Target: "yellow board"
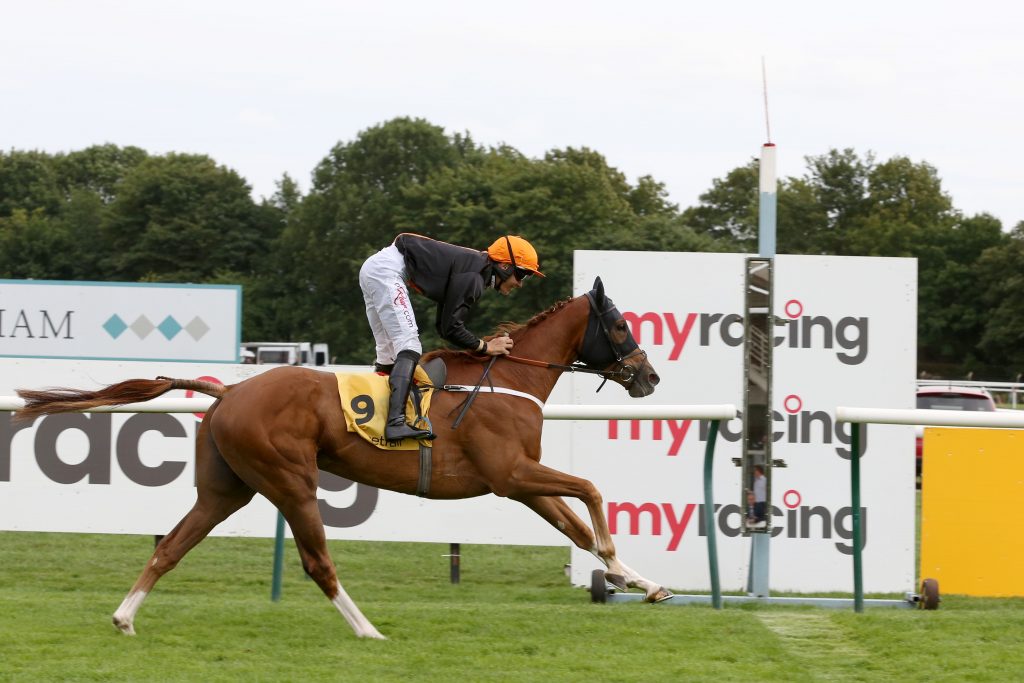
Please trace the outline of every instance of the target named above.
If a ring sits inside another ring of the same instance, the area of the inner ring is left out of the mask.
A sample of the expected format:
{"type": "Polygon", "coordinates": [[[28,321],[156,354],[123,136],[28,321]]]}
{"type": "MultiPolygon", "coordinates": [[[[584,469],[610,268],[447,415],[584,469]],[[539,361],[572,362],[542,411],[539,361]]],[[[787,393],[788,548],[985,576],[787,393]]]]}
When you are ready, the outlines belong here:
{"type": "Polygon", "coordinates": [[[1019,524],[1024,498],[1024,430],[1010,430],[961,428],[925,428],[923,449],[921,552],[920,577],[937,579],[942,593],[1000,597],[1024,595],[1024,545],[1019,524]]]}
{"type": "MultiPolygon", "coordinates": [[[[386,421],[390,391],[387,377],[373,373],[348,374],[344,373],[336,373],[341,404],[349,431],[354,432],[378,448],[389,450],[415,450],[419,448],[419,440],[407,439],[396,441],[388,441],[383,437],[386,421]]],[[[429,378],[420,366],[416,366],[414,377],[415,384],[429,385],[429,378]]],[[[429,415],[429,408],[432,390],[425,390],[421,402],[423,416],[429,415]]],[[[412,423],[416,416],[410,393],[410,399],[406,406],[407,421],[412,423]]]]}

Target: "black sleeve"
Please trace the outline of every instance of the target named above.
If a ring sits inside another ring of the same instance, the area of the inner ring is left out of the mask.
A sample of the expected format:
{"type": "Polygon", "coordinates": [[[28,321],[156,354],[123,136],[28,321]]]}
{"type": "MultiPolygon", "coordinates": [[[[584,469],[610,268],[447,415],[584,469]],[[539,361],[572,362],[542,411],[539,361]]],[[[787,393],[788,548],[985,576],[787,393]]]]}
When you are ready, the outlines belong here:
{"type": "Polygon", "coordinates": [[[455,274],[450,277],[444,299],[437,307],[436,332],[446,341],[460,348],[474,350],[479,347],[480,339],[466,328],[465,323],[473,306],[483,293],[483,278],[479,273],[471,272],[455,274]]]}

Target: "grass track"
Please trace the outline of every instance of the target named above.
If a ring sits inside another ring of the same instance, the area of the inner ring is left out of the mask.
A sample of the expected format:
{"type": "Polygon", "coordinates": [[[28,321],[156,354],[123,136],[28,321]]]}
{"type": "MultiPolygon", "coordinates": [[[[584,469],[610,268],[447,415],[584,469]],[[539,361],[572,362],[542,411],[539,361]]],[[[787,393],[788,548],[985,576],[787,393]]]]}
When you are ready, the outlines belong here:
{"type": "Polygon", "coordinates": [[[591,605],[586,590],[570,588],[562,570],[569,551],[558,548],[463,546],[462,584],[448,584],[445,544],[330,542],[344,586],[389,641],[358,641],[340,615],[302,574],[293,546],[287,550],[283,601],[269,601],[272,540],[209,538],[158,584],[136,617],[137,638],[120,635],[109,619],[153,550],[150,537],[0,532],[0,681],[608,681],[1024,681],[1024,601],[945,596],[938,612],[878,608],[859,615],[847,611],[743,605],[716,611],[704,606],[591,605]]]}

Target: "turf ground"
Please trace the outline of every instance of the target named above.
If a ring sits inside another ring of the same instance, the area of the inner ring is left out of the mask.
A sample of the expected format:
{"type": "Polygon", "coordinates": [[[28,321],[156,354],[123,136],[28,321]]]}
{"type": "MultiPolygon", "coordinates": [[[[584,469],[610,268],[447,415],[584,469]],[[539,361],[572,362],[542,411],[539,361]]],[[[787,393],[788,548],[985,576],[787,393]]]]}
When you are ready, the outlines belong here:
{"type": "Polygon", "coordinates": [[[1007,681],[1024,679],[1024,601],[944,596],[940,610],[873,609],[857,616],[853,611],[737,605],[718,612],[705,606],[593,605],[584,589],[570,587],[562,570],[569,552],[559,548],[463,546],[462,583],[449,584],[445,544],[331,542],[345,588],[389,641],[357,640],[340,615],[302,573],[294,548],[288,547],[282,601],[269,601],[273,540],[210,538],[159,583],[138,614],[136,638],[120,635],[109,619],[153,550],[151,537],[2,532],[0,536],[0,681],[578,681],[881,681],[1007,681]]]}

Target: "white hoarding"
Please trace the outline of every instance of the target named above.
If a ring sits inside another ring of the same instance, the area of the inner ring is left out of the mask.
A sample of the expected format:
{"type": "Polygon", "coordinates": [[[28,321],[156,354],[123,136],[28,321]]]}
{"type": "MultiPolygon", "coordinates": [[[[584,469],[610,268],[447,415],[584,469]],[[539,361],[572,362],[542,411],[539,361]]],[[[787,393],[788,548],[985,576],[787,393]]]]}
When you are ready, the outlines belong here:
{"type": "MultiPolygon", "coordinates": [[[[852,584],[849,460],[849,425],[836,425],[833,413],[837,405],[910,407],[913,403],[916,360],[916,261],[910,259],[780,256],[775,259],[774,315],[789,322],[778,327],[774,358],[775,458],[787,463],[772,475],[773,533],[770,558],[770,584],[773,590],[811,591],[848,590],[852,584]]],[[[587,291],[598,274],[662,379],[648,403],[743,403],[743,300],[744,254],[664,254],[576,251],[574,293],[587,291]]],[[[648,578],[682,589],[709,590],[702,473],[708,424],[683,421],[576,422],[572,431],[572,473],[591,479],[603,493],[605,508],[621,560],[648,578]]],[[[862,465],[862,505],[865,532],[864,585],[866,591],[906,591],[914,581],[914,443],[912,427],[872,427],[862,465]]],[[[740,470],[732,461],[740,456],[741,420],[722,425],[714,466],[715,519],[723,590],[741,590],[746,586],[751,540],[740,535],[740,470]]],[[[600,566],[589,553],[573,550],[573,581],[588,585],[591,569],[600,566]]],[[[576,384],[573,399],[579,403],[604,403],[612,400],[576,384]]]]}
{"type": "MultiPolygon", "coordinates": [[[[0,413],[0,530],[163,534],[167,534],[195,502],[193,448],[199,417],[191,414],[66,414],[43,417],[27,425],[12,425],[7,414],[0,413]]],[[[463,501],[431,501],[356,484],[331,475],[322,475],[318,496],[328,538],[339,539],[550,545],[566,545],[564,537],[520,503],[489,496],[463,501]]],[[[212,364],[204,365],[131,362],[0,359],[0,394],[13,395],[15,389],[60,386],[95,388],[132,378],[153,378],[159,375],[205,379],[226,384],[235,383],[273,366],[212,364]]],[[[277,511],[260,495],[216,528],[213,535],[274,536],[277,511]]],[[[544,443],[551,446],[550,465],[568,469],[568,423],[548,425],[544,443]]],[[[369,367],[338,367],[323,370],[367,372],[369,367]]],[[[166,397],[187,397],[187,392],[171,391],[166,397]]]]}
{"type": "MultiPolygon", "coordinates": [[[[778,256],[775,265],[775,315],[792,322],[779,328],[774,362],[775,456],[788,466],[773,470],[771,588],[796,591],[849,590],[852,583],[848,426],[834,423],[836,405],[912,407],[916,361],[916,261],[905,259],[778,256]]],[[[193,443],[197,418],[191,415],[100,414],[49,416],[22,427],[0,418],[0,529],[162,534],[172,528],[195,501],[193,443]]],[[[546,422],[543,440],[544,464],[591,479],[601,492],[620,558],[642,574],[677,589],[709,589],[702,479],[708,423],[666,420],[624,421],[546,422]]],[[[742,364],[744,255],[577,251],[573,293],[584,293],[598,275],[662,378],[655,394],[638,402],[654,404],[742,404],[742,364]]],[[[338,539],[567,545],[565,537],[519,503],[490,496],[464,501],[430,501],[325,477],[318,492],[328,537],[338,539]]],[[[913,587],[914,468],[912,427],[871,426],[862,469],[862,503],[866,533],[864,586],[867,591],[904,591],[913,587]]],[[[135,377],[207,377],[231,384],[268,367],[251,365],[10,359],[0,358],[0,393],[11,396],[16,388],[58,386],[92,388],[135,377]]],[[[718,543],[723,589],[740,590],[745,585],[751,540],[740,535],[740,470],[731,462],[740,456],[740,419],[722,425],[714,469],[718,543]]],[[[637,404],[612,382],[598,394],[599,378],[566,374],[555,389],[550,403],[637,404]]],[[[272,536],[276,511],[259,495],[251,504],[218,527],[215,535],[272,536]]],[[[588,552],[572,551],[573,581],[586,585],[597,562],[588,552]]],[[[569,502],[589,524],[584,506],[569,502]]]]}
{"type": "Polygon", "coordinates": [[[197,285],[150,283],[121,283],[0,280],[0,357],[147,360],[203,362],[238,362],[241,318],[241,287],[236,285],[197,285]]]}

